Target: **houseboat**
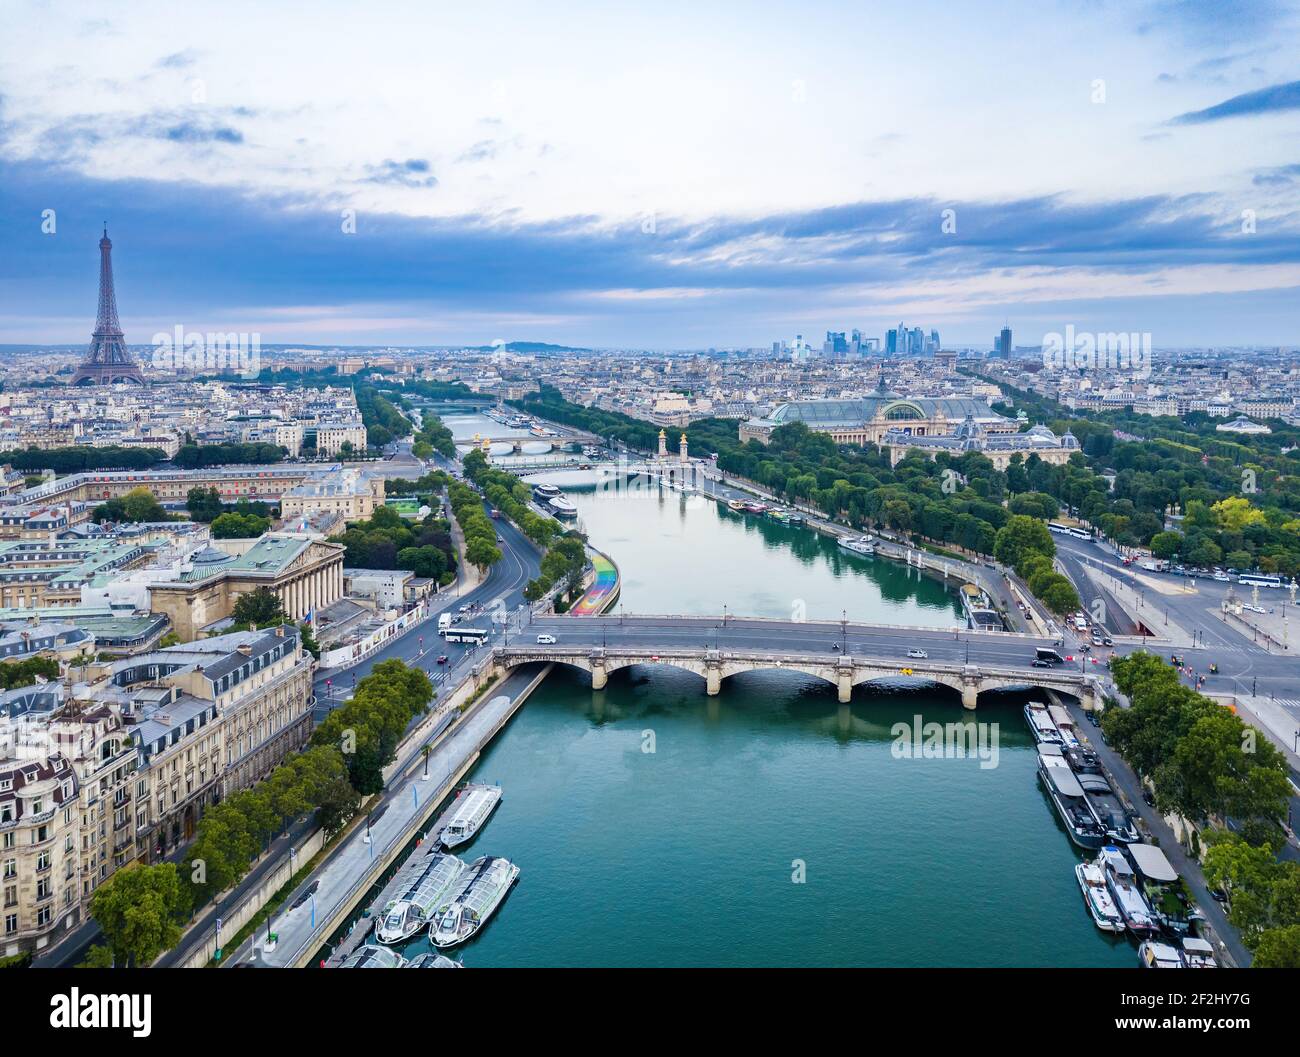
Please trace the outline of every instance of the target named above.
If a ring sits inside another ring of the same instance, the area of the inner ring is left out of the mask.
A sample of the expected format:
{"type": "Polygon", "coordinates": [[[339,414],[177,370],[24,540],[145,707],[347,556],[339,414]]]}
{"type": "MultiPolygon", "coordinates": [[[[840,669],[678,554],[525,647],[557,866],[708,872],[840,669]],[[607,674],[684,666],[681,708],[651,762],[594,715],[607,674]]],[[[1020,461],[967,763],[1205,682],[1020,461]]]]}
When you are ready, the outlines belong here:
{"type": "Polygon", "coordinates": [[[1125,928],[1124,921],[1107,887],[1104,872],[1097,864],[1084,862],[1075,866],[1075,873],[1082,892],[1085,904],[1098,928],[1111,932],[1123,932],[1125,928]]]}
{"type": "Polygon", "coordinates": [[[1126,928],[1137,936],[1146,937],[1155,935],[1158,930],[1152,910],[1140,888],[1132,865],[1119,847],[1108,845],[1102,849],[1097,862],[1105,874],[1107,885],[1124,920],[1126,928]]]}
{"type": "Polygon", "coordinates": [[[1063,757],[1061,746],[1041,742],[1038,746],[1038,771],[1045,788],[1065,826],[1067,833],[1075,844],[1086,849],[1099,849],[1105,841],[1105,831],[1092,812],[1084,791],[1063,757]]]}

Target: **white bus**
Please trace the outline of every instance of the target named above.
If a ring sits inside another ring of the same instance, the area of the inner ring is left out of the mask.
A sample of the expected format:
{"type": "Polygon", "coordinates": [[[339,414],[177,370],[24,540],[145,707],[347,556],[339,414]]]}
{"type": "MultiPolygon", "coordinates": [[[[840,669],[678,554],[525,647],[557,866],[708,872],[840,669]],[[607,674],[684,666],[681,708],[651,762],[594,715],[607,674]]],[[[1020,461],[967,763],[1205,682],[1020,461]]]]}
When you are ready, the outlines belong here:
{"type": "Polygon", "coordinates": [[[440,633],[444,635],[446,641],[451,642],[468,643],[476,645],[480,645],[485,642],[489,633],[484,629],[453,626],[440,633]]]}
{"type": "Polygon", "coordinates": [[[1071,531],[1069,526],[1058,522],[1049,522],[1048,525],[1049,531],[1055,533],[1068,533],[1071,531]]]}
{"type": "Polygon", "coordinates": [[[1278,588],[1283,587],[1283,581],[1280,577],[1260,574],[1244,573],[1239,575],[1238,580],[1241,585],[1278,588]]]}

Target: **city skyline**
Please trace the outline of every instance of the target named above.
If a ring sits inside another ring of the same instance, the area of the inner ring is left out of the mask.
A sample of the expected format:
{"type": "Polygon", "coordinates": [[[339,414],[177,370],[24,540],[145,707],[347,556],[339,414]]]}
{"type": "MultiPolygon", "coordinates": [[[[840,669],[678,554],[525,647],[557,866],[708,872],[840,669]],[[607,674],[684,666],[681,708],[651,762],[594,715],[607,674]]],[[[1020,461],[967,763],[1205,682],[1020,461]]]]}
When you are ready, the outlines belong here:
{"type": "Polygon", "coordinates": [[[0,344],[85,342],[93,325],[87,248],[110,222],[126,340],[136,346],[173,327],[259,333],[265,343],[458,345],[523,340],[608,348],[760,347],[780,338],[854,328],[880,338],[900,319],[924,319],[953,347],[984,347],[1008,318],[1021,345],[1071,324],[1081,330],[1151,332],[1155,346],[1294,345],[1300,332],[1294,117],[1300,90],[1285,59],[1297,25],[1295,5],[1256,2],[1219,10],[1186,3],[1014,5],[975,17],[924,4],[883,4],[866,13],[827,3],[800,14],[760,9],[739,28],[724,7],[686,13],[508,12],[529,33],[502,35],[491,17],[406,8],[340,36],[330,22],[285,25],[302,46],[283,58],[237,31],[238,21],[194,12],[178,27],[144,3],[51,35],[37,4],[7,33],[0,96],[0,235],[5,243],[0,344]],[[824,39],[846,40],[843,56],[819,54],[824,39]],[[922,68],[910,59],[919,40],[928,48],[922,68]]]}

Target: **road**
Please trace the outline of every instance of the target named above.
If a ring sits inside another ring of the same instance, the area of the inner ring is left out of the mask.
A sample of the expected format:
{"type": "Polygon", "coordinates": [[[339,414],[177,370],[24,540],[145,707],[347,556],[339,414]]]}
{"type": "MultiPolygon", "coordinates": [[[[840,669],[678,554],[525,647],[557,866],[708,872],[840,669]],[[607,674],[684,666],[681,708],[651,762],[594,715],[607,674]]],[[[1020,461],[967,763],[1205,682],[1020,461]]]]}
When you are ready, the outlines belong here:
{"type": "MultiPolygon", "coordinates": [[[[794,622],[759,620],[725,615],[711,616],[640,617],[626,616],[578,617],[534,616],[528,634],[550,633],[563,642],[597,646],[604,644],[646,648],[701,645],[721,649],[747,649],[825,654],[838,645],[841,652],[866,658],[887,658],[905,661],[908,648],[921,648],[934,661],[1024,668],[1029,682],[1036,670],[1031,665],[1037,646],[1054,646],[1053,639],[999,632],[959,631],[832,622],[794,622]]],[[[1279,693],[1295,685],[1296,665],[1292,658],[1261,652],[1257,655],[1231,654],[1208,648],[1179,649],[1179,656],[1196,671],[1204,673],[1212,657],[1219,659],[1220,675],[1208,677],[1207,691],[1220,687],[1225,693],[1242,684],[1249,693],[1251,679],[1257,680],[1258,693],[1279,693]]],[[[1071,664],[1105,677],[1105,662],[1111,654],[1126,654],[1143,648],[1141,641],[1118,642],[1113,649],[1096,649],[1084,654],[1073,653],[1068,643],[1058,650],[1071,664]]]]}
{"type": "Polygon", "coordinates": [[[528,582],[539,575],[541,556],[536,546],[505,518],[495,521],[503,557],[472,590],[460,595],[436,596],[430,617],[347,671],[319,670],[314,678],[317,703],[315,718],[318,723],[333,708],[342,704],[360,679],[364,678],[377,663],[391,659],[398,659],[426,670],[440,687],[447,680],[458,683],[483,648],[447,643],[437,635],[437,618],[443,613],[459,614],[460,606],[469,605],[474,609],[462,617],[461,624],[492,630],[489,642],[500,640],[505,633],[493,615],[509,615],[515,628],[528,617],[523,591],[528,582]],[[440,654],[449,657],[449,664],[439,666],[435,660],[440,654]]]}

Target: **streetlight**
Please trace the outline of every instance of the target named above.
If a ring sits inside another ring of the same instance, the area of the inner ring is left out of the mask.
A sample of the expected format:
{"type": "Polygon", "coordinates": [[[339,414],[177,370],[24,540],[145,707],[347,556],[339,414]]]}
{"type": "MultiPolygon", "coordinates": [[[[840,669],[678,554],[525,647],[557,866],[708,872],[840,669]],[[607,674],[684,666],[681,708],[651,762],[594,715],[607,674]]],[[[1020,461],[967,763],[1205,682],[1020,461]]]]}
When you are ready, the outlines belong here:
{"type": "Polygon", "coordinates": [[[724,629],[727,622],[728,612],[728,608],[726,603],[723,604],[724,615],[724,619],[723,623],[724,629]]]}

